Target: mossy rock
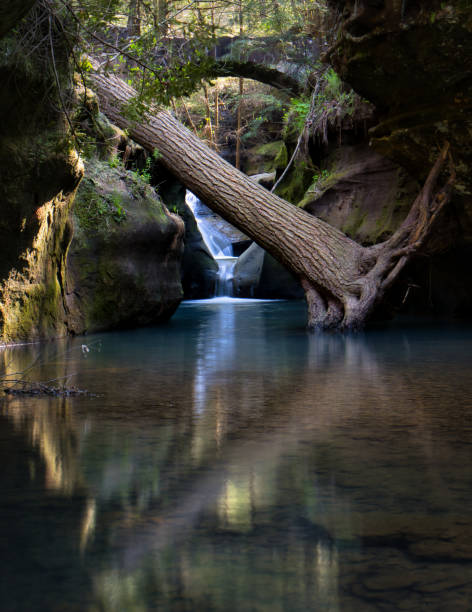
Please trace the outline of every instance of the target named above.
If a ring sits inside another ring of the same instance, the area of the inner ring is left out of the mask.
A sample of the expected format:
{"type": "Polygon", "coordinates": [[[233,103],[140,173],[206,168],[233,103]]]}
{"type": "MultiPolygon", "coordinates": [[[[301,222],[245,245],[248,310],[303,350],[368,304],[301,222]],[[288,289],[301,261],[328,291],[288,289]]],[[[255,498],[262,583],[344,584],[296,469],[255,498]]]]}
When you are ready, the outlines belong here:
{"type": "Polygon", "coordinates": [[[344,146],[337,150],[326,161],[326,169],[318,173],[314,182],[306,192],[299,205],[309,212],[338,228],[354,240],[366,245],[375,243],[388,238],[397,228],[407,214],[420,186],[396,165],[379,155],[365,144],[352,146],[344,146]]]}
{"type": "Polygon", "coordinates": [[[288,153],[284,141],[278,140],[254,147],[248,150],[244,167],[244,172],[249,175],[253,175],[270,172],[274,170],[283,170],[286,166],[288,162],[288,153]]]}
{"type": "Polygon", "coordinates": [[[76,334],[106,329],[154,324],[170,317],[182,299],[180,268],[184,227],[181,220],[167,210],[151,187],[136,173],[132,173],[121,167],[112,167],[107,163],[96,160],[87,162],[85,176],[78,191],[74,211],[74,237],[68,255],[67,301],[71,315],[71,328],[76,334]]]}
{"type": "Polygon", "coordinates": [[[204,299],[214,295],[218,271],[218,265],[208,249],[199,230],[194,216],[186,201],[186,188],[172,177],[162,165],[155,164],[152,180],[159,185],[159,193],[168,208],[178,214],[185,224],[184,249],[182,260],[182,283],[185,299],[204,299]]]}
{"type": "MultiPolygon", "coordinates": [[[[54,97],[55,77],[47,72],[34,54],[21,58],[13,51],[17,47],[15,38],[7,37],[0,42],[0,79],[3,84],[0,93],[0,113],[2,120],[0,135],[0,164],[1,170],[0,191],[0,340],[14,341],[64,335],[67,330],[67,316],[63,298],[63,290],[65,275],[65,256],[71,235],[67,216],[73,201],[74,192],[83,172],[82,164],[75,153],[62,116],[58,111],[60,104],[54,97]]],[[[59,44],[55,50],[57,74],[66,92],[65,67],[67,62],[59,44]]]]}
{"type": "Polygon", "coordinates": [[[304,160],[294,161],[294,163],[287,174],[277,188],[275,192],[277,195],[292,203],[297,204],[304,195],[308,186],[312,180],[313,176],[313,168],[304,160]]]}

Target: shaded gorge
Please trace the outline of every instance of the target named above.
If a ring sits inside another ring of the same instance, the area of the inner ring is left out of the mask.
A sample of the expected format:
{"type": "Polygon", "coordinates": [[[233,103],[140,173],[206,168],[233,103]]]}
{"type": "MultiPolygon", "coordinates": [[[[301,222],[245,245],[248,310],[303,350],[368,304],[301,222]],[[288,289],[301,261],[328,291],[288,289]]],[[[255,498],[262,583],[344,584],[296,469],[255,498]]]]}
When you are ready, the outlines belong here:
{"type": "Polygon", "coordinates": [[[1,610],[330,610],[469,610],[472,596],[472,533],[468,511],[472,502],[471,327],[412,327],[407,322],[353,336],[306,334],[304,304],[296,302],[216,302],[184,303],[170,322],[161,327],[2,350],[0,357],[7,373],[29,370],[27,376],[45,381],[65,377],[98,397],[46,398],[5,397],[0,405],[1,471],[0,543],[3,566],[0,581],[1,610]]]}

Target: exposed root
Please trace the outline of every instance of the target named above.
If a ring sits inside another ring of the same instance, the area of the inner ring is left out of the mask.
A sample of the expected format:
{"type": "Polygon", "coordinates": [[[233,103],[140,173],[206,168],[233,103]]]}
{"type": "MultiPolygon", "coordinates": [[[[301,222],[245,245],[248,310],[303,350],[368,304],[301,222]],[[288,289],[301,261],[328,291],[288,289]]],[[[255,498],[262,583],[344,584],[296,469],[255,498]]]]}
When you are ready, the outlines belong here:
{"type": "Polygon", "coordinates": [[[308,321],[307,323],[308,327],[311,331],[324,330],[325,328],[326,309],[324,301],[319,293],[307,279],[303,279],[300,281],[305,292],[308,310],[308,321]]]}
{"type": "Polygon", "coordinates": [[[438,158],[430,172],[421,191],[412,206],[406,219],[390,239],[374,248],[378,251],[376,264],[368,274],[369,280],[379,279],[379,300],[391,286],[410,259],[421,249],[429,235],[439,215],[450,200],[456,176],[449,150],[449,143],[446,142],[438,158]],[[449,177],[445,185],[435,191],[438,179],[447,159],[450,161],[449,177]]]}
{"type": "Polygon", "coordinates": [[[325,297],[320,289],[315,288],[306,278],[301,281],[303,289],[304,287],[308,308],[308,328],[313,331],[325,331],[339,328],[343,319],[344,311],[342,304],[333,296],[325,297]]]}
{"type": "Polygon", "coordinates": [[[365,249],[359,263],[359,277],[345,288],[345,295],[341,301],[331,296],[326,289],[316,287],[312,281],[306,279],[301,282],[307,297],[309,319],[309,328],[313,330],[339,329],[344,330],[357,330],[363,327],[376,306],[383,298],[386,292],[393,284],[405,266],[424,244],[439,214],[450,200],[455,179],[455,174],[449,152],[449,143],[446,143],[428,176],[406,219],[390,239],[383,243],[365,249]],[[436,184],[448,157],[451,163],[449,178],[444,186],[436,189],[436,184]]]}

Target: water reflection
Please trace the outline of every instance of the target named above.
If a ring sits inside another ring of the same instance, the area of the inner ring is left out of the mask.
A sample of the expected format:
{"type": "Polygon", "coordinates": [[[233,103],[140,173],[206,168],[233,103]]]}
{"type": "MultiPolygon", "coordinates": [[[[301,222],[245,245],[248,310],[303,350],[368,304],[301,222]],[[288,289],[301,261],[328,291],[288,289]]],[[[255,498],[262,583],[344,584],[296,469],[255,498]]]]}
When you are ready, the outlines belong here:
{"type": "Polygon", "coordinates": [[[173,322],[163,328],[103,335],[101,345],[89,338],[90,352],[81,351],[82,339],[0,352],[4,370],[43,380],[72,376],[75,384],[103,395],[93,398],[6,398],[1,406],[0,433],[4,464],[0,544],[5,571],[0,583],[2,609],[150,610],[468,610],[472,593],[472,537],[467,510],[472,499],[471,477],[472,421],[470,411],[470,329],[380,330],[357,336],[306,335],[302,306],[288,303],[184,305],[173,322]]]}

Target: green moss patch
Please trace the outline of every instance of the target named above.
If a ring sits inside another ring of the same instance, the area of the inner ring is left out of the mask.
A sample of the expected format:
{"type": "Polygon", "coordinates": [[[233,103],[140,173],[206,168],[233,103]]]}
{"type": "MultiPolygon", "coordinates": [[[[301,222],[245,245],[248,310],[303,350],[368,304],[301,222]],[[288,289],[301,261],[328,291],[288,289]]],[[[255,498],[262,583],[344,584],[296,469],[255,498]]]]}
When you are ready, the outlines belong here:
{"type": "Polygon", "coordinates": [[[286,146],[284,142],[280,140],[271,142],[252,148],[248,151],[244,169],[247,175],[253,175],[268,172],[275,170],[283,170],[286,166],[288,162],[288,154],[286,146]]]}

